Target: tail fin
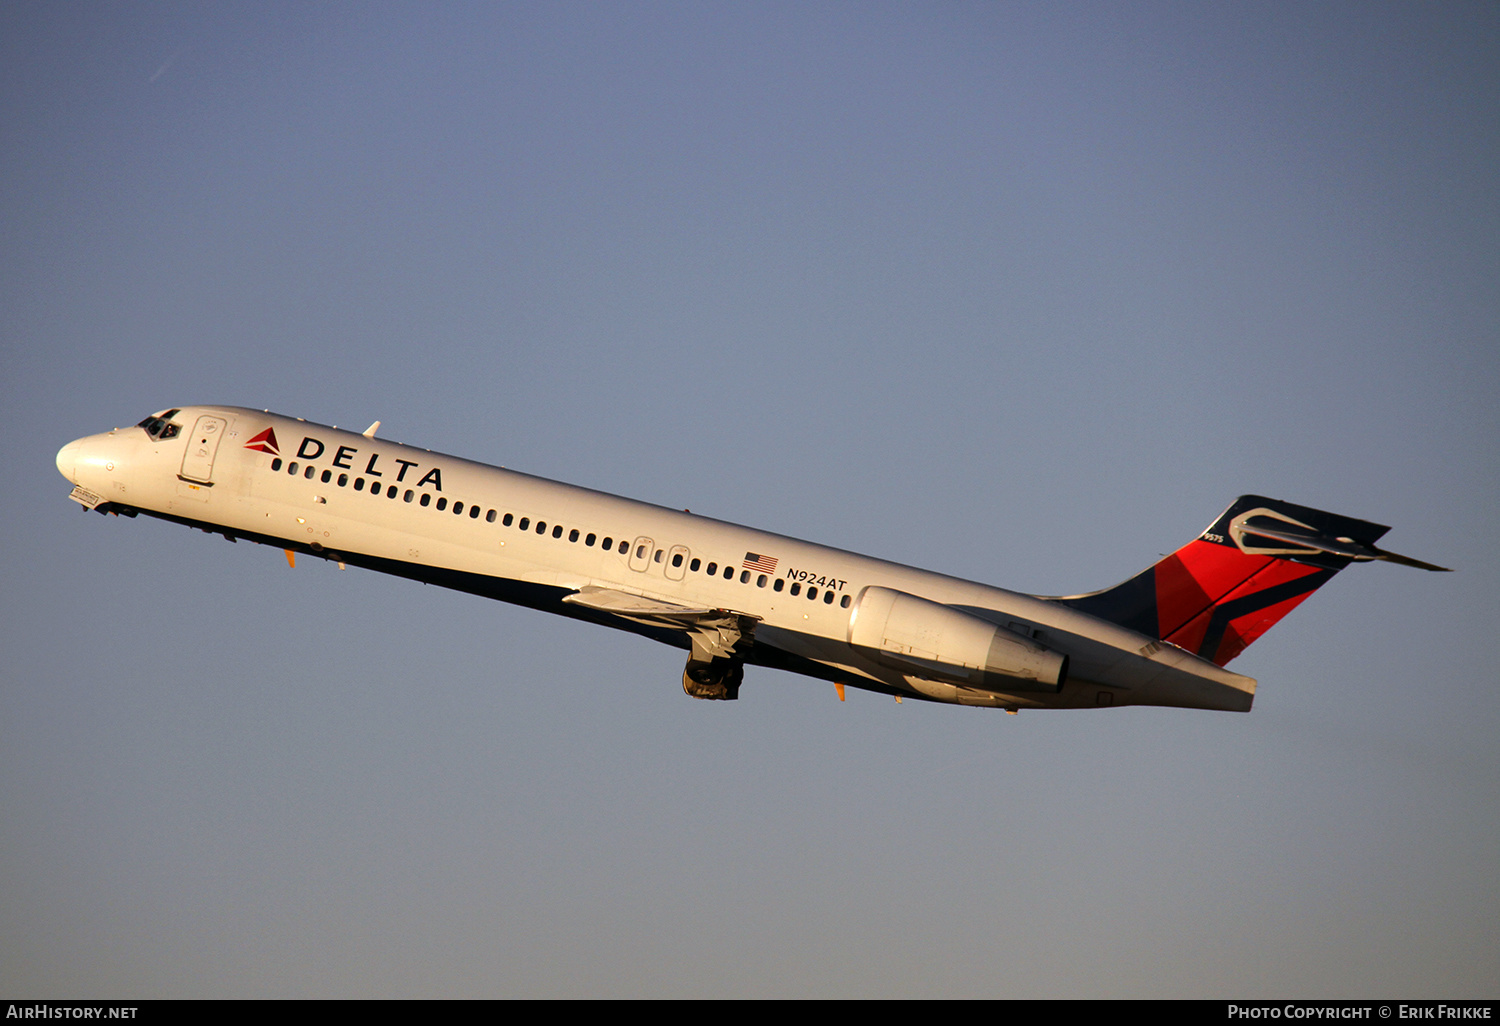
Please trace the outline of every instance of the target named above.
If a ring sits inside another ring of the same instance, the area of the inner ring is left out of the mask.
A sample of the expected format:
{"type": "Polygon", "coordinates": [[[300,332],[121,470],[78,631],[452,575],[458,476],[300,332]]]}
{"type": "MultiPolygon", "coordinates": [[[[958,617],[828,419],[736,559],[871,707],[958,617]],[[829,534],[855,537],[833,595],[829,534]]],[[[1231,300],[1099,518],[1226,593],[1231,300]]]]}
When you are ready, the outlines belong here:
{"type": "Polygon", "coordinates": [[[1241,496],[1202,535],[1128,581],[1108,590],[1058,600],[1063,604],[1154,638],[1169,641],[1223,667],[1347,564],[1380,559],[1434,571],[1446,569],[1375,548],[1389,527],[1259,496],[1241,496]]]}

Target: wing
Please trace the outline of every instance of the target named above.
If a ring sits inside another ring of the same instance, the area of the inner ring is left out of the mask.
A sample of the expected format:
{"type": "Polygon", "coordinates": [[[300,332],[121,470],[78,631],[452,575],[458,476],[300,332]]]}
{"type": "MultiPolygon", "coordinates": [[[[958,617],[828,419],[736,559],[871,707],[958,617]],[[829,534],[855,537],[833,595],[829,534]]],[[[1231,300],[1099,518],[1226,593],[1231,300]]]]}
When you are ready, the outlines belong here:
{"type": "Polygon", "coordinates": [[[689,635],[692,647],[692,663],[706,663],[716,659],[740,659],[753,642],[753,631],[761,619],[753,615],[720,608],[691,607],[611,589],[589,586],[564,597],[562,601],[644,624],[680,629],[689,635]]]}

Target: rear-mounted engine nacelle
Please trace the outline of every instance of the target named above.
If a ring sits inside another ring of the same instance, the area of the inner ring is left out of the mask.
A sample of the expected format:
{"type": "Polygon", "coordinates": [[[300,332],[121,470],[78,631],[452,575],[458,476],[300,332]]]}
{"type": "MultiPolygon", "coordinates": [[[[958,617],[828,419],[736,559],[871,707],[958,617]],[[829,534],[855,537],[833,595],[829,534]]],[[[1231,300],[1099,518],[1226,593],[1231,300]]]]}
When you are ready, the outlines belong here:
{"type": "Polygon", "coordinates": [[[1060,691],[1066,675],[1067,657],[1052,651],[1032,639],[965,612],[902,592],[874,586],[862,590],[852,612],[848,632],[849,645],[873,655],[880,663],[905,673],[988,691],[1007,693],[1060,691]]]}

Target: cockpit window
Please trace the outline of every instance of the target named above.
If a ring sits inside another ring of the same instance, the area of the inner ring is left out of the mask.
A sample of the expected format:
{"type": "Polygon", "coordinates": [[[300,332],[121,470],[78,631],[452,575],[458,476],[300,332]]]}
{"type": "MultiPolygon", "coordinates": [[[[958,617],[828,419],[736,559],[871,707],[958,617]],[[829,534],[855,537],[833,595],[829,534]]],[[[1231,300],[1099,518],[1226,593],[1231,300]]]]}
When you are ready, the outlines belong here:
{"type": "Polygon", "coordinates": [[[143,428],[151,439],[155,441],[165,441],[176,437],[180,430],[179,425],[169,422],[171,418],[179,413],[181,409],[171,409],[162,414],[151,416],[140,422],[137,426],[143,428]]]}

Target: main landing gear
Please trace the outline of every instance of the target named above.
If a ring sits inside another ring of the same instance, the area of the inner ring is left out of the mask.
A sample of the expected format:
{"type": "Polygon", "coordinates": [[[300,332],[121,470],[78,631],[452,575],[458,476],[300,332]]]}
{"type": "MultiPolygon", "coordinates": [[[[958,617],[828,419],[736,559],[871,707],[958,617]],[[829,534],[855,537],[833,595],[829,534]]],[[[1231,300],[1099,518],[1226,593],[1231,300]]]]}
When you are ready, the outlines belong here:
{"type": "Polygon", "coordinates": [[[744,663],[739,659],[716,659],[706,662],[700,662],[690,659],[684,671],[682,680],[684,692],[691,697],[712,700],[737,700],[744,673],[744,663]]]}

